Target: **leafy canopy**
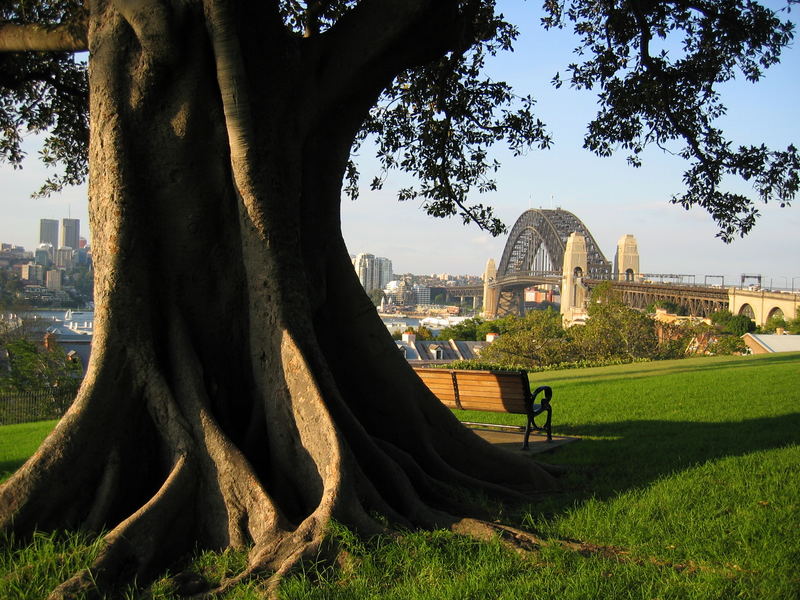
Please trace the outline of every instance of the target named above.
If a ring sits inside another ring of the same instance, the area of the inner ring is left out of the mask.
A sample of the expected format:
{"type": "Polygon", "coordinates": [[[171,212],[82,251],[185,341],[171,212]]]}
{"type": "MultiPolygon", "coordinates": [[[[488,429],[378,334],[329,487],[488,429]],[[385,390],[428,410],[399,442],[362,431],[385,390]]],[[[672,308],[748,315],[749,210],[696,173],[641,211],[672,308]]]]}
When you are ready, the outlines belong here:
{"type": "MultiPolygon", "coordinates": [[[[719,85],[738,77],[757,82],[793,40],[794,26],[779,12],[747,0],[675,0],[658,2],[630,0],[544,0],[542,23],[546,29],[572,27],[577,39],[576,59],[552,83],[598,92],[598,114],[588,127],[583,146],[603,157],[624,149],[632,166],[640,166],[644,149],[652,145],[678,153],[690,163],[684,177],[685,190],[671,199],[685,207],[703,206],[720,226],[719,235],[727,241],[752,229],[758,214],[757,201],[788,205],[798,192],[800,161],[795,145],[776,151],[761,144],[734,146],[714,123],[726,111],[718,92],[719,85]],[[753,184],[755,199],[723,189],[728,176],[739,177],[753,184]]],[[[400,190],[399,200],[420,200],[427,213],[441,217],[459,215],[496,235],[506,230],[489,207],[473,200],[475,194],[495,190],[498,165],[490,150],[496,144],[506,144],[515,154],[552,145],[552,137],[534,110],[535,100],[486,75],[486,58],[512,49],[519,30],[496,10],[495,0],[439,0],[453,5],[472,25],[453,49],[432,62],[398,74],[365,119],[352,147],[355,153],[369,140],[376,148],[381,172],[370,182],[373,189],[381,188],[389,170],[405,171],[417,182],[400,190]]],[[[19,167],[24,156],[19,144],[25,132],[47,133],[42,154],[43,161],[62,167],[60,174],[47,181],[40,192],[46,193],[83,180],[86,170],[88,129],[86,63],[63,53],[0,54],[0,157],[19,167]]],[[[325,0],[302,3],[292,0],[275,2],[291,42],[301,49],[310,37],[325,35],[361,3],[355,0],[325,0]]],[[[82,2],[75,0],[0,0],[0,23],[72,24],[79,28],[85,23],[82,2]]],[[[345,174],[345,191],[357,197],[359,171],[351,161],[345,174]]],[[[785,12],[799,0],[786,0],[785,12]]]]}
{"type": "MultiPolygon", "coordinates": [[[[22,53],[0,52],[0,159],[8,162],[16,168],[21,167],[25,154],[21,147],[24,136],[28,134],[44,134],[40,158],[45,164],[59,168],[59,172],[46,180],[37,195],[46,195],[63,187],[82,183],[86,177],[89,133],[88,124],[88,87],[86,62],[70,52],[28,52],[22,53]]],[[[66,22],[78,27],[83,26],[84,9],[81,2],[71,0],[51,2],[0,0],[0,23],[19,24],[35,23],[45,26],[55,26],[66,22]]]]}

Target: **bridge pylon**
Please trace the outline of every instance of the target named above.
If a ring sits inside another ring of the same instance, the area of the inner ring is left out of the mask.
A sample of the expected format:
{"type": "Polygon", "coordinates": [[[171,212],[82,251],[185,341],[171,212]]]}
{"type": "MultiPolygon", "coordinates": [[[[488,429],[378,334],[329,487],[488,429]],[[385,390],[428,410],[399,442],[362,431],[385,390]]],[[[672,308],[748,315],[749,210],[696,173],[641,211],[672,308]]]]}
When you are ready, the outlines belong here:
{"type": "Polygon", "coordinates": [[[563,259],[561,294],[561,314],[565,326],[569,326],[577,322],[585,321],[586,315],[586,303],[588,295],[588,288],[583,281],[587,274],[588,268],[587,250],[586,241],[582,234],[573,231],[567,239],[563,259]]]}
{"type": "Polygon", "coordinates": [[[497,272],[494,260],[490,258],[486,264],[483,279],[484,283],[483,306],[483,316],[487,319],[496,319],[498,300],[500,292],[498,289],[491,287],[491,283],[496,279],[497,272]]]}
{"type": "Polygon", "coordinates": [[[630,234],[626,234],[619,239],[614,259],[613,278],[618,281],[638,281],[640,276],[639,255],[637,243],[635,237],[630,234]]]}

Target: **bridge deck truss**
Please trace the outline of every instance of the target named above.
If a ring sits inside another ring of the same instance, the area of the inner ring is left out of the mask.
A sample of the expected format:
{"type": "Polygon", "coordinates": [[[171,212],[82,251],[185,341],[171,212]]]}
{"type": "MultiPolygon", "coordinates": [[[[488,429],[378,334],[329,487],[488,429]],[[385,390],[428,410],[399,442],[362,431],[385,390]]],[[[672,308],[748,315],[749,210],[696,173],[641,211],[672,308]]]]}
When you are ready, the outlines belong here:
{"type": "MultiPolygon", "coordinates": [[[[644,309],[655,302],[661,300],[669,301],[687,308],[690,315],[695,316],[707,317],[717,311],[728,308],[729,300],[727,290],[718,288],[666,285],[625,282],[613,282],[613,288],[621,293],[622,300],[626,305],[639,309],[644,309]]],[[[590,286],[594,283],[595,285],[600,282],[588,282],[590,286]]]]}

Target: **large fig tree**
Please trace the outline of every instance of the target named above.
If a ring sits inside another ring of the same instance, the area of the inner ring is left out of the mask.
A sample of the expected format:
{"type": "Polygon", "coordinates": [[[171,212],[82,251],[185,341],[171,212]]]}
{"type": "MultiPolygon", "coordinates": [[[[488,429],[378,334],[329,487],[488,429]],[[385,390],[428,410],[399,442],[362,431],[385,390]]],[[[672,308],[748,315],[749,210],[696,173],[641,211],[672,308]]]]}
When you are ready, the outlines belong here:
{"type": "MultiPolygon", "coordinates": [[[[36,454],[0,489],[0,527],[23,537],[35,529],[84,528],[105,532],[105,547],[90,570],[75,574],[53,593],[65,598],[82,589],[105,589],[133,577],[146,578],[194,548],[252,547],[248,571],[278,576],[319,545],[332,518],[366,535],[391,526],[418,527],[454,526],[481,512],[453,488],[461,487],[500,498],[553,488],[551,472],[528,458],[492,447],[464,428],[427,392],[400,355],[355,276],[341,233],[339,204],[343,189],[357,189],[350,151],[372,134],[383,166],[416,174],[418,185],[402,190],[402,198],[419,198],[431,215],[459,215],[497,233],[503,229],[488,207],[470,202],[470,192],[493,189],[490,145],[504,141],[514,150],[550,144],[548,133],[533,113],[533,101],[482,74],[486,56],[510,48],[517,32],[487,0],[27,0],[0,0],[0,152],[11,162],[20,163],[23,130],[46,131],[43,158],[64,168],[44,185],[43,194],[82,179],[87,163],[95,272],[96,323],[91,363],[77,400],[36,454]]],[[[735,173],[755,182],[756,196],[786,204],[798,189],[796,149],[775,152],[761,146],[733,148],[712,123],[722,109],[713,86],[740,73],[755,81],[791,39],[792,26],[758,4],[742,0],[642,2],[641,0],[545,2],[546,27],[574,24],[584,59],[568,69],[572,85],[599,89],[600,111],[588,130],[586,145],[602,155],[622,146],[635,158],[647,144],[683,141],[690,165],[680,202],[707,207],[727,237],[750,228],[755,210],[753,200],[719,189],[724,176],[735,173]],[[678,37],[675,56],[657,50],[660,41],[678,37]]]]}

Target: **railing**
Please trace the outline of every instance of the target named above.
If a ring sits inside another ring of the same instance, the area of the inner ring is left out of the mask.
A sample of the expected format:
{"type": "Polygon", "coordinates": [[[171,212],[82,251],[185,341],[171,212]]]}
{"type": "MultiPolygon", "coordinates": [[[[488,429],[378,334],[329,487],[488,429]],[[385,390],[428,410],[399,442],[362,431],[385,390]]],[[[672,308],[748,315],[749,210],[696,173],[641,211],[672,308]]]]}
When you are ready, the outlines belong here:
{"type": "Polygon", "coordinates": [[[77,388],[71,387],[32,392],[0,392],[0,425],[7,425],[61,418],[72,403],[77,393],[77,388]]]}

